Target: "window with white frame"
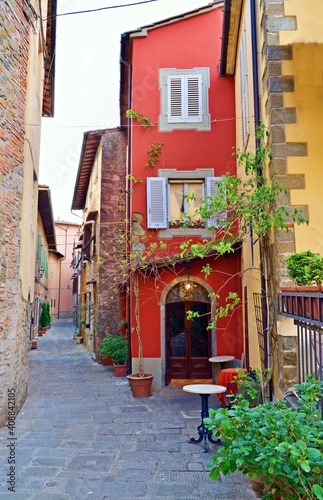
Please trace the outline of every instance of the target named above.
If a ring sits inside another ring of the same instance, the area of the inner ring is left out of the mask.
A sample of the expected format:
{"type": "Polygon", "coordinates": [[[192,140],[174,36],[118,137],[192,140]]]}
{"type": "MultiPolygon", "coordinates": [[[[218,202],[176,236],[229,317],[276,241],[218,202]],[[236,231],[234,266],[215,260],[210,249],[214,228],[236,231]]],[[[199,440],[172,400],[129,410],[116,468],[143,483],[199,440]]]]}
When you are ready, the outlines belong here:
{"type": "Polygon", "coordinates": [[[216,195],[218,187],[217,182],[221,179],[208,174],[214,173],[212,169],[201,169],[193,171],[180,171],[168,169],[161,169],[159,172],[160,176],[147,178],[147,219],[149,228],[170,230],[169,235],[175,232],[178,227],[181,232],[182,228],[185,224],[186,230],[195,232],[202,229],[202,234],[206,233],[206,228],[215,228],[220,214],[212,216],[209,220],[202,220],[198,210],[202,202],[208,200],[216,195]]]}
{"type": "Polygon", "coordinates": [[[249,126],[249,107],[248,84],[247,54],[246,39],[246,26],[244,21],[242,29],[240,49],[240,84],[241,106],[242,128],[242,136],[243,146],[246,147],[250,131],[249,126]]]}
{"type": "Polygon", "coordinates": [[[204,183],[203,180],[191,180],[187,179],[183,181],[175,179],[168,179],[169,218],[169,224],[174,225],[180,224],[186,217],[193,224],[197,224],[200,222],[200,218],[197,212],[201,205],[204,187],[204,183]]]}
{"type": "Polygon", "coordinates": [[[209,68],[178,69],[167,68],[160,69],[159,78],[161,97],[161,113],[159,117],[159,131],[171,131],[175,129],[185,129],[210,130],[210,117],[208,107],[209,68]]]}

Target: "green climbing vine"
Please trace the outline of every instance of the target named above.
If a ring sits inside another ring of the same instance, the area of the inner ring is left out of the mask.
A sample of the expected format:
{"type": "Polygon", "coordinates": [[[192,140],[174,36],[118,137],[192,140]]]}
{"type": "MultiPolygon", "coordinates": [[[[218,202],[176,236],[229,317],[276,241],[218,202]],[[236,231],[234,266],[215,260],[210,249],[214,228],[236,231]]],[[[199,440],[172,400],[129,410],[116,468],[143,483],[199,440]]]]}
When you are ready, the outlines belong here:
{"type": "MultiPolygon", "coordinates": [[[[145,166],[154,168],[160,160],[163,150],[164,143],[158,140],[155,142],[153,142],[148,152],[148,160],[145,166]]],[[[145,129],[149,129],[152,134],[158,139],[156,135],[152,132],[151,128],[153,125],[152,121],[148,117],[142,113],[139,113],[129,108],[126,112],[126,117],[134,120],[141,126],[145,129]]]]}

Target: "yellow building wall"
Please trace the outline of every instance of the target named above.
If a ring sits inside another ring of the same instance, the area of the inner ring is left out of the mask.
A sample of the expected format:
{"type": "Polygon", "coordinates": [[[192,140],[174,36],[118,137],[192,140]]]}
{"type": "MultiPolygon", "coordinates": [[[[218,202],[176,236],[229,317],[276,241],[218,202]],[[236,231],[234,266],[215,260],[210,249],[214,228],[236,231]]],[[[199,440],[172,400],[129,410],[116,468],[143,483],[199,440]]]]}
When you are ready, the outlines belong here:
{"type": "MultiPolygon", "coordinates": [[[[252,245],[251,239],[247,239],[244,243],[242,249],[242,281],[243,301],[242,306],[244,313],[244,323],[248,325],[249,349],[249,365],[255,367],[261,367],[260,355],[256,323],[254,302],[253,298],[255,293],[259,293],[261,285],[259,267],[260,269],[259,247],[256,243],[252,245]]],[[[249,116],[249,137],[247,143],[246,150],[254,152],[255,148],[255,137],[254,116],[253,93],[252,68],[251,40],[250,33],[251,29],[250,22],[250,10],[249,2],[244,2],[242,12],[240,28],[245,24],[246,32],[246,44],[248,76],[248,92],[249,96],[248,100],[249,116]]],[[[237,52],[235,79],[236,121],[236,151],[244,151],[242,132],[241,105],[240,70],[240,60],[239,56],[241,43],[241,29],[240,31],[237,52]]],[[[243,167],[237,166],[237,175],[244,179],[246,178],[243,167]]]]}
{"type": "Polygon", "coordinates": [[[297,227],[295,231],[296,239],[296,251],[303,251],[309,249],[323,256],[323,233],[321,200],[322,196],[322,127],[323,105],[323,3],[319,0],[312,0],[308,3],[301,0],[289,0],[285,5],[285,15],[296,16],[297,22],[297,31],[280,32],[280,43],[293,45],[293,60],[283,62],[282,70],[284,75],[290,75],[294,76],[295,92],[284,94],[284,102],[286,107],[296,108],[296,123],[286,125],[286,142],[302,142],[307,143],[307,157],[288,157],[288,174],[305,174],[305,189],[291,191],[291,203],[297,205],[309,205],[309,224],[297,227]]]}
{"type": "MultiPolygon", "coordinates": [[[[94,347],[94,338],[96,331],[97,319],[98,313],[93,304],[97,304],[97,292],[99,284],[99,269],[100,263],[92,259],[86,265],[85,271],[82,275],[82,290],[88,290],[90,293],[80,295],[80,306],[83,314],[88,311],[87,316],[91,315],[90,328],[86,328],[83,324],[81,331],[83,338],[83,342],[89,351],[93,353],[94,347]],[[87,283],[95,279],[96,283],[87,283]]],[[[100,220],[101,194],[102,162],[102,141],[97,150],[90,177],[85,206],[83,223],[85,223],[90,212],[94,211],[98,212],[96,220],[96,255],[100,255],[100,240],[99,236],[100,220]]]]}

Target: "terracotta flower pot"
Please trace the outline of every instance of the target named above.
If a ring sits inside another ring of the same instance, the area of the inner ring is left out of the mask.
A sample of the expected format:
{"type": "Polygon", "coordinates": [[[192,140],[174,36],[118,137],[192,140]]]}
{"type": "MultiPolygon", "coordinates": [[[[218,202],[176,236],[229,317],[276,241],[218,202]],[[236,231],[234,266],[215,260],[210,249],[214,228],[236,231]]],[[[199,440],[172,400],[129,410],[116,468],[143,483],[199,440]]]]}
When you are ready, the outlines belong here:
{"type": "Polygon", "coordinates": [[[257,497],[257,498],[261,498],[263,495],[263,491],[265,487],[264,482],[262,477],[254,477],[250,479],[251,486],[257,497]]]}
{"type": "Polygon", "coordinates": [[[104,366],[111,366],[113,363],[110,357],[102,357],[101,360],[101,364],[104,366]]]}
{"type": "Polygon", "coordinates": [[[127,365],[125,364],[113,364],[114,370],[114,375],[117,377],[126,377],[127,375],[127,365]]]}
{"type": "Polygon", "coordinates": [[[127,376],[133,396],[138,398],[150,396],[151,394],[151,388],[154,375],[150,374],[146,374],[142,377],[139,376],[139,374],[132,374],[127,376]]]}
{"type": "Polygon", "coordinates": [[[34,339],[31,343],[31,349],[37,349],[38,345],[37,346],[37,341],[35,340],[34,339]]]}

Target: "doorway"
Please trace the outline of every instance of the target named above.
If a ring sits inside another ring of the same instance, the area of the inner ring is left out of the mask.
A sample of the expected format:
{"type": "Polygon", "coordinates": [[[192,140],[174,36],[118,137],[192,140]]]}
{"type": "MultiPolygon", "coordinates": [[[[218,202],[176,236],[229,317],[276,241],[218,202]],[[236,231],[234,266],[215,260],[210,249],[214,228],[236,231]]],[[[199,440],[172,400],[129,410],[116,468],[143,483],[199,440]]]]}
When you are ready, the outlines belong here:
{"type": "MultiPolygon", "coordinates": [[[[176,301],[166,303],[166,385],[173,379],[210,379],[212,376],[211,364],[208,360],[211,355],[211,334],[209,329],[207,328],[211,318],[211,309],[206,290],[204,288],[204,293],[190,293],[191,297],[186,297],[188,300],[184,300],[185,297],[180,297],[182,300],[176,301]],[[188,320],[188,310],[198,315],[188,320]],[[199,299],[204,298],[204,301],[194,300],[194,294],[199,299]]],[[[202,288],[200,285],[194,284],[194,288],[202,288]]]]}

